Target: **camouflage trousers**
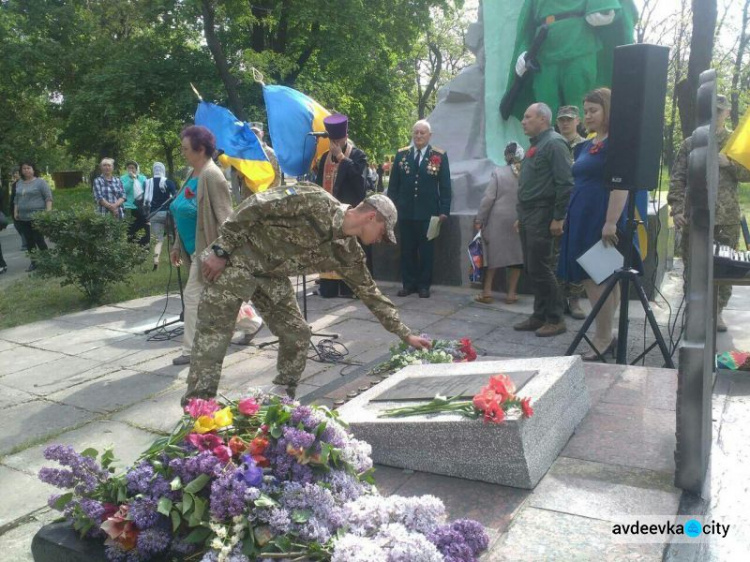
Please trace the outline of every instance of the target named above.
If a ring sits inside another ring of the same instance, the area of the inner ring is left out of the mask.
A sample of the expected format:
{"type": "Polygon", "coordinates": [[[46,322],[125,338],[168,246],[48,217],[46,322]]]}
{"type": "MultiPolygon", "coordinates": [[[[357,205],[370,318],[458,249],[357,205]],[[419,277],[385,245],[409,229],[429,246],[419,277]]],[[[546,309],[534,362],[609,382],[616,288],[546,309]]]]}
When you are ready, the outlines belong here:
{"type": "MultiPolygon", "coordinates": [[[[576,299],[585,298],[586,294],[582,283],[578,283],[565,281],[558,277],[558,283],[562,296],[566,299],[576,299]]],[[[556,266],[558,264],[560,252],[560,244],[562,237],[554,237],[554,262],[556,266]]]]}
{"type": "Polygon", "coordinates": [[[251,300],[271,332],[280,341],[277,362],[277,375],[273,383],[295,388],[305,367],[311,332],[299,309],[291,283],[288,278],[257,276],[244,268],[229,266],[215,282],[206,284],[198,307],[196,332],[192,350],[190,370],[187,381],[188,387],[183,401],[193,398],[210,398],[217,394],[224,357],[232,336],[238,312],[243,301],[251,300]]]}
{"type": "MultiPolygon", "coordinates": [[[[740,224],[734,225],[715,225],[714,230],[714,241],[731,247],[735,249],[738,248],[740,236],[740,224]]],[[[682,228],[682,233],[680,243],[681,252],[684,266],[683,277],[684,282],[686,283],[689,264],[688,260],[689,250],[689,227],[682,228]]],[[[718,304],[720,313],[726,307],[732,295],[732,285],[720,285],[718,288],[718,304]]]]}

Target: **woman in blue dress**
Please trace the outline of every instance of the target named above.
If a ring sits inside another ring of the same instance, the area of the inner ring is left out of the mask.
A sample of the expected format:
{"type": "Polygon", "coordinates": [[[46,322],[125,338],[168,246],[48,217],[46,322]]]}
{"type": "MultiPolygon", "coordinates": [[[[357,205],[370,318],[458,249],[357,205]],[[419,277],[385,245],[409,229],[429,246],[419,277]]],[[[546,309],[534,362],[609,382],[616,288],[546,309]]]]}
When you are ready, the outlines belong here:
{"type": "MultiPolygon", "coordinates": [[[[558,264],[558,276],[565,281],[582,283],[593,307],[602,295],[604,287],[593,282],[576,260],[601,239],[605,245],[617,245],[617,231],[624,232],[625,208],[628,191],[610,190],[604,179],[604,167],[607,156],[611,91],[605,87],[589,92],[584,99],[584,123],[587,130],[595,136],[577,146],[572,171],[574,178],[574,188],[572,192],[562,238],[560,256],[558,264]]],[[[613,332],[614,315],[619,302],[619,285],[607,299],[596,318],[593,344],[602,355],[615,350],[616,342],[613,332]]],[[[583,360],[592,361],[598,359],[594,351],[583,355],[583,360]]]]}

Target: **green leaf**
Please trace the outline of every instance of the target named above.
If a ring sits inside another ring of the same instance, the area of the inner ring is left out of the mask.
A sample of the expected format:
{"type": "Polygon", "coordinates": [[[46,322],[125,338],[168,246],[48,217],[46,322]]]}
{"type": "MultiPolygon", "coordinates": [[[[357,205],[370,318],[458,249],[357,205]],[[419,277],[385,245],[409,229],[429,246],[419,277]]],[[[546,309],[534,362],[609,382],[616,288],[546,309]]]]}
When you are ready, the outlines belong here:
{"type": "Polygon", "coordinates": [[[193,496],[190,494],[184,494],[183,497],[182,507],[182,511],[183,515],[187,515],[190,512],[194,505],[193,496]]]}
{"type": "Polygon", "coordinates": [[[270,497],[262,493],[259,498],[254,501],[254,505],[257,507],[272,507],[277,505],[277,502],[270,497]]]}
{"type": "Polygon", "coordinates": [[[186,542],[194,544],[198,544],[205,541],[211,534],[212,532],[209,528],[201,526],[194,529],[189,533],[185,539],[186,542]]]}
{"type": "Polygon", "coordinates": [[[206,500],[199,497],[194,497],[195,510],[193,516],[198,520],[202,520],[207,504],[206,500]]]}
{"type": "Polygon", "coordinates": [[[196,493],[203,489],[209,481],[210,479],[209,475],[205,474],[201,474],[185,486],[185,492],[192,494],[196,493]]]}
{"type": "Polygon", "coordinates": [[[173,503],[171,499],[165,496],[160,498],[158,504],[157,508],[157,512],[162,514],[166,516],[170,516],[170,513],[172,509],[173,503]]]}
{"type": "Polygon", "coordinates": [[[125,487],[121,485],[118,487],[117,494],[117,503],[124,503],[127,498],[127,492],[125,487]]]}
{"type": "Polygon", "coordinates": [[[73,496],[73,492],[69,492],[62,495],[56,500],[52,507],[58,511],[62,511],[66,505],[70,502],[73,496]]]}
{"type": "Polygon", "coordinates": [[[170,483],[170,487],[172,491],[176,491],[181,489],[182,487],[182,483],[180,477],[175,477],[170,483]]]}
{"type": "Polygon", "coordinates": [[[175,533],[180,526],[182,521],[182,518],[178,510],[173,509],[170,514],[172,525],[172,532],[175,533]]]}
{"type": "Polygon", "coordinates": [[[113,450],[112,448],[108,448],[104,450],[101,456],[101,464],[104,469],[108,470],[115,459],[113,450]]]}
{"type": "Polygon", "coordinates": [[[313,513],[309,510],[293,510],[291,518],[293,522],[301,524],[307,522],[310,518],[313,513]]]}
{"type": "Polygon", "coordinates": [[[273,438],[278,439],[282,436],[282,430],[279,426],[275,426],[270,430],[270,434],[273,438]]]}
{"type": "Polygon", "coordinates": [[[99,454],[97,450],[93,448],[88,448],[83,451],[80,454],[83,456],[96,459],[99,454]]]}

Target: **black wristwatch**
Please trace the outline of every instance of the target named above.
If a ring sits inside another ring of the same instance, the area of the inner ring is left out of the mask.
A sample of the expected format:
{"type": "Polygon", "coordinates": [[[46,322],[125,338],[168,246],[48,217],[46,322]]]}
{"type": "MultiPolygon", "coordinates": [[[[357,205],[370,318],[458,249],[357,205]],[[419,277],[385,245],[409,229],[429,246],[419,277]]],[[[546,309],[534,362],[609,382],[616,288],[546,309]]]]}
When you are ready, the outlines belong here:
{"type": "Polygon", "coordinates": [[[227,259],[229,258],[229,253],[218,245],[213,245],[211,248],[215,255],[220,258],[227,259]]]}

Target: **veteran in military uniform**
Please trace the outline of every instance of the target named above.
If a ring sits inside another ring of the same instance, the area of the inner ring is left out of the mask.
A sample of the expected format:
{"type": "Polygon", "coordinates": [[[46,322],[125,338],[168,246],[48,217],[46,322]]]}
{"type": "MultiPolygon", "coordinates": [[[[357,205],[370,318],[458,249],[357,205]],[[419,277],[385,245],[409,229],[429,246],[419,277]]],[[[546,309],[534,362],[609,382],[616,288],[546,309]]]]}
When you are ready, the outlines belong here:
{"type": "Polygon", "coordinates": [[[437,216],[441,222],[445,221],[450,213],[452,193],[448,157],[444,151],[430,145],[431,127],[425,119],[415,122],[412,131],[412,145],[399,149],[394,159],[387,193],[398,209],[401,253],[402,288],[397,295],[402,297],[418,292],[420,298],[429,298],[432,281],[434,242],[426,237],[431,217],[437,216]]]}
{"type": "Polygon", "coordinates": [[[278,373],[272,383],[285,386],[288,394],[293,397],[304,367],[311,334],[310,328],[300,312],[289,276],[324,271],[336,271],[387,329],[415,348],[428,348],[430,341],[413,334],[400,320],[396,307],[378,289],[365,265],[365,255],[357,240],[370,244],[385,238],[394,244],[397,213],[392,202],[383,195],[371,195],[355,208],[340,203],[320,187],[306,182],[292,187],[270,190],[249,197],[220,227],[219,236],[202,255],[202,271],[207,282],[198,307],[198,320],[184,404],[191,398],[209,398],[216,395],[223,361],[241,302],[252,300],[272,333],[279,339],[278,373]]]}
{"type": "MultiPolygon", "coordinates": [[[[719,243],[736,249],[739,245],[741,213],[738,196],[738,182],[750,182],[750,171],[732,161],[725,154],[719,154],[719,180],[715,212],[714,240],[719,243]]],[[[687,260],[688,254],[689,228],[686,218],[689,214],[686,204],[686,195],[689,154],[692,150],[692,137],[688,137],[681,145],[672,168],[668,198],[675,227],[682,229],[681,250],[686,274],[688,266],[687,260]]],[[[725,126],[726,120],[730,113],[730,104],[726,96],[717,95],[716,135],[718,147],[720,151],[729,139],[731,133],[725,126]]],[[[732,285],[720,285],[718,292],[719,307],[717,325],[717,330],[723,332],[728,330],[721,313],[728,303],[732,293],[732,285]]]]}
{"type": "MultiPolygon", "coordinates": [[[[557,128],[560,134],[566,141],[570,149],[572,159],[575,160],[575,148],[585,140],[578,132],[580,121],[579,110],[577,106],[573,105],[564,105],[559,108],[556,120],[557,128]]],[[[565,313],[570,315],[573,319],[585,319],[586,315],[580,307],[580,298],[585,297],[585,291],[581,283],[569,282],[564,281],[558,278],[565,301],[565,313]]],[[[557,237],[555,240],[555,261],[558,261],[560,251],[559,246],[561,238],[557,237]]]]}

